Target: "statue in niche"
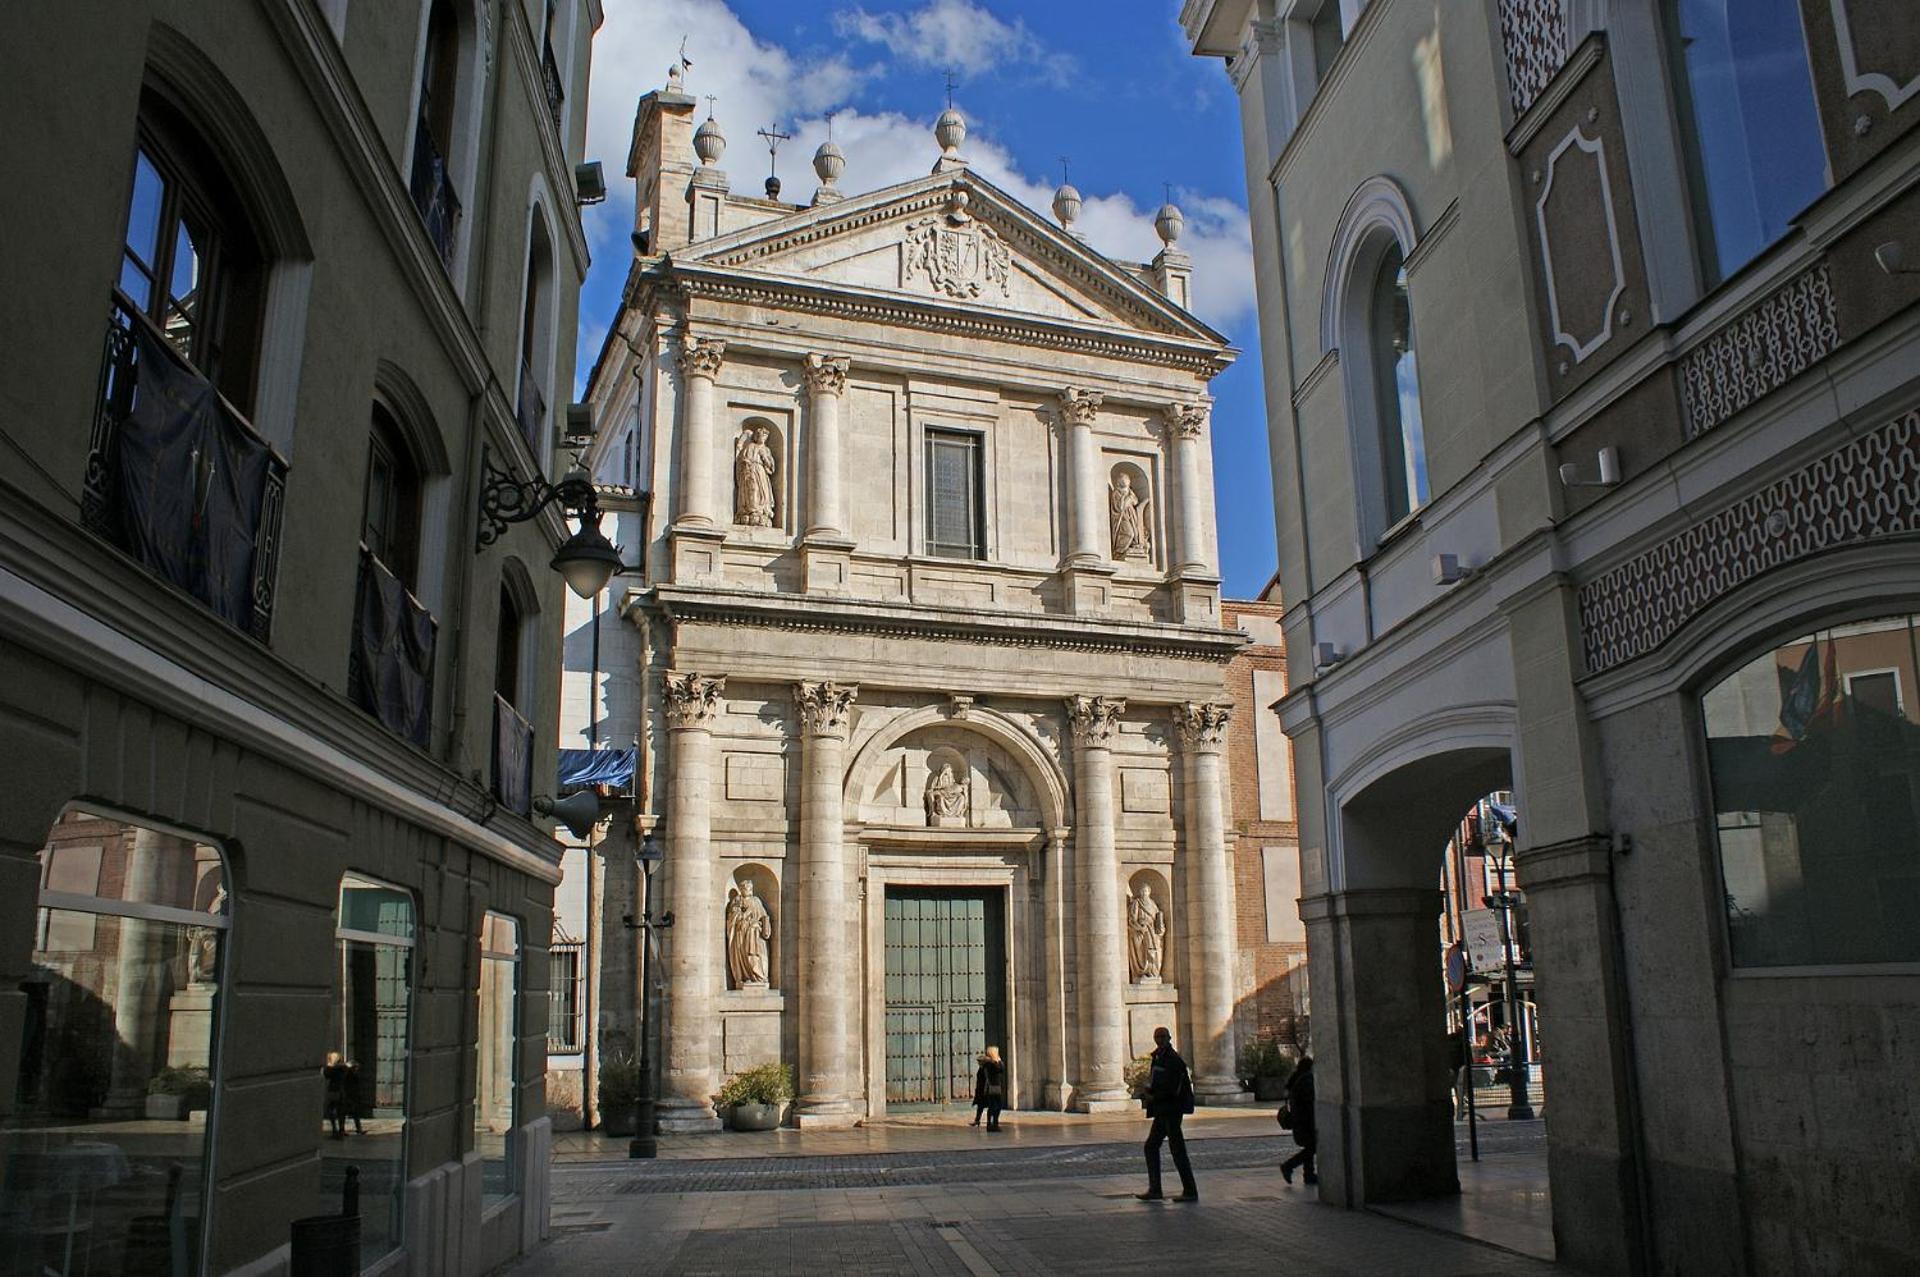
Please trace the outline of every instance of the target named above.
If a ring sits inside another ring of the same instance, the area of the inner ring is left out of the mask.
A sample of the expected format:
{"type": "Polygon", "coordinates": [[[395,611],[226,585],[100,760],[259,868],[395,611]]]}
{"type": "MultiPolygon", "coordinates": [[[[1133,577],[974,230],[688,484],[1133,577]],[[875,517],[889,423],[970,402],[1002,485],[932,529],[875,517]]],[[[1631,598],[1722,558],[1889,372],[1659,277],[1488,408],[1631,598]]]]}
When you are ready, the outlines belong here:
{"type": "Polygon", "coordinates": [[[735,523],[743,526],[772,527],[775,519],[775,478],[777,463],[768,441],[771,432],[764,426],[750,426],[742,429],[735,443],[735,523]]]}
{"type": "Polygon", "coordinates": [[[955,773],[951,763],[943,761],[930,779],[925,792],[925,804],[929,824],[935,826],[964,824],[967,818],[969,798],[966,784],[955,773]]]}
{"type": "Polygon", "coordinates": [[[735,988],[766,988],[769,983],[769,945],[772,935],[772,922],[764,903],[756,894],[751,879],[743,879],[728,894],[726,913],[727,958],[729,975],[735,988]]]}
{"type": "MultiPolygon", "coordinates": [[[[190,983],[200,985],[214,983],[217,978],[219,929],[209,926],[193,926],[188,929],[188,966],[190,983]]],[[[210,915],[219,916],[224,914],[227,895],[224,884],[219,884],[205,911],[210,915]]]]}
{"type": "Polygon", "coordinates": [[[1128,936],[1128,954],[1132,980],[1137,983],[1159,983],[1161,976],[1166,921],[1162,909],[1153,901],[1150,883],[1140,882],[1135,895],[1129,898],[1127,906],[1128,936]]]}
{"type": "Polygon", "coordinates": [[[1152,553],[1151,536],[1147,517],[1149,508],[1133,488],[1132,477],[1123,471],[1115,475],[1110,486],[1109,504],[1112,559],[1119,562],[1150,558],[1152,553]]]}

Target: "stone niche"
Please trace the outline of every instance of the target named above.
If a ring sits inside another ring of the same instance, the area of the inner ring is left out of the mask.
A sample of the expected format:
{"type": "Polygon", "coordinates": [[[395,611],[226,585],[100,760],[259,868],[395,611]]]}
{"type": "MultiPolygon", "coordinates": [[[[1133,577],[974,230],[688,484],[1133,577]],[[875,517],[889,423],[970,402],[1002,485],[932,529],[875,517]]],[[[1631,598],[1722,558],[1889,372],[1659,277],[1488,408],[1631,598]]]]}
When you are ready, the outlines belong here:
{"type": "Polygon", "coordinates": [[[1042,824],[1037,799],[1021,765],[999,744],[957,725],[943,724],[912,732],[886,752],[874,774],[878,777],[861,799],[861,818],[870,823],[900,827],[996,829],[1033,828],[1042,824]]]}

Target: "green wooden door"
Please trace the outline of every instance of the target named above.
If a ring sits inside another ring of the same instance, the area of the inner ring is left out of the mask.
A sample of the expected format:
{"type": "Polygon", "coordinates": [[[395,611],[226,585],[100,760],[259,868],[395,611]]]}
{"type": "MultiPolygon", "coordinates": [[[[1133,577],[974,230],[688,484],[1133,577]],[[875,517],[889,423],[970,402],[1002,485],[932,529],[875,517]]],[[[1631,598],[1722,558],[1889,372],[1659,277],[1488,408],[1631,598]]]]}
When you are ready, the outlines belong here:
{"type": "Polygon", "coordinates": [[[1004,1059],[1011,1055],[1005,1037],[1005,963],[1003,897],[1000,892],[922,888],[888,888],[885,901],[885,975],[887,1098],[889,1105],[970,1104],[977,1054],[990,1044],[999,1045],[1004,1059]]]}

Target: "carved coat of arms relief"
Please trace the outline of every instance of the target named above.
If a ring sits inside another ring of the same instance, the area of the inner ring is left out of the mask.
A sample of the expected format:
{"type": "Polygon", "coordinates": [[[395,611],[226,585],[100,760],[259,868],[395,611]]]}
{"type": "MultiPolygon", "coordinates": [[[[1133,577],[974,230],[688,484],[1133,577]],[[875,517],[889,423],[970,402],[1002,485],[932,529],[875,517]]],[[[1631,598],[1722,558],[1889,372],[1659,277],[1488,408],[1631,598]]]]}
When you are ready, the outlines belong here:
{"type": "Polygon", "coordinates": [[[972,299],[996,293],[1003,298],[1009,295],[1011,256],[1008,246],[992,228],[981,223],[966,211],[967,192],[955,191],[945,214],[911,221],[905,230],[902,275],[903,286],[923,278],[933,290],[953,298],[972,299]]]}

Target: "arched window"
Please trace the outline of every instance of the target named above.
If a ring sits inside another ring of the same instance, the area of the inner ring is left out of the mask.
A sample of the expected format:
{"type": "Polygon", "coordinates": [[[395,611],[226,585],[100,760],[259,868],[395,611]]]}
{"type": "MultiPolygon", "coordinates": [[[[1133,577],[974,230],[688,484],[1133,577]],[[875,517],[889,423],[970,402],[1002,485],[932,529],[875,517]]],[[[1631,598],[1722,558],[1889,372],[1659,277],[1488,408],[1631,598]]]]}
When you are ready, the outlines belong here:
{"type": "Polygon", "coordinates": [[[1915,689],[1920,683],[1920,616],[1900,615],[1822,628],[1767,649],[1709,687],[1700,697],[1732,961],[1740,967],[1819,967],[1920,962],[1920,736],[1914,719],[1915,689]]]}
{"type": "Polygon", "coordinates": [[[1797,0],[1666,0],[1669,40],[1676,64],[1702,269],[1709,287],[1729,277],[1784,235],[1791,221],[1827,187],[1827,163],[1797,0]]]}
{"type": "Polygon", "coordinates": [[[412,953],[416,942],[414,901],[408,891],[350,872],[340,884],[336,934],[335,983],[324,1064],[324,1139],[321,1147],[320,1204],[329,1213],[337,1211],[349,1166],[360,1166],[361,1266],[366,1266],[401,1246],[406,1170],[411,1013],[412,953]],[[358,1135],[377,1137],[340,1145],[350,1124],[358,1135]]]}
{"type": "Polygon", "coordinates": [[[152,323],[195,370],[212,381],[242,414],[253,410],[264,280],[262,254],[242,205],[206,147],[173,108],[155,92],[142,96],[135,159],[116,302],[131,323],[135,314],[152,323]]]}
{"type": "Polygon", "coordinates": [[[419,597],[423,471],[395,416],[378,401],[372,408],[363,501],[360,572],[357,580],[354,624],[349,650],[348,696],[389,728],[424,749],[430,745],[437,622],[419,597]]]}
{"type": "Polygon", "coordinates": [[[436,250],[450,270],[454,267],[461,206],[458,190],[456,147],[461,139],[460,118],[467,108],[462,72],[471,17],[453,0],[431,0],[427,11],[421,65],[420,93],[411,162],[410,191],[436,250]]]}
{"type": "Polygon", "coordinates": [[[529,234],[519,346],[520,365],[517,416],[522,431],[536,459],[545,460],[545,426],[548,410],[546,377],[550,370],[554,323],[554,286],[553,245],[543,210],[537,206],[533,209],[529,234]]]}
{"type": "Polygon", "coordinates": [[[1378,175],[1362,183],[1348,203],[1335,232],[1323,289],[1322,338],[1324,349],[1337,354],[1343,378],[1351,441],[1360,554],[1365,558],[1387,532],[1427,502],[1430,492],[1418,379],[1415,329],[1406,259],[1415,244],[1414,220],[1405,195],[1392,179],[1378,175]]]}
{"type": "Polygon", "coordinates": [[[534,731],[522,708],[530,706],[533,670],[538,654],[532,649],[531,619],[538,613],[529,573],[517,560],[505,560],[497,607],[493,759],[494,794],[503,806],[523,816],[530,813],[534,731]]]}
{"type": "Polygon", "coordinates": [[[1389,527],[1426,503],[1429,495],[1412,316],[1403,257],[1397,245],[1387,249],[1375,273],[1368,307],[1369,355],[1374,377],[1374,415],[1378,426],[1385,522],[1389,527]]]}
{"type": "Polygon", "coordinates": [[[403,436],[386,407],[375,403],[372,413],[363,509],[362,541],[369,551],[411,591],[417,591],[421,497],[421,476],[403,436]]]}
{"type": "Polygon", "coordinates": [[[499,594],[497,615],[495,692],[510,706],[518,708],[521,698],[522,635],[525,620],[514,590],[504,581],[499,594]]]}

